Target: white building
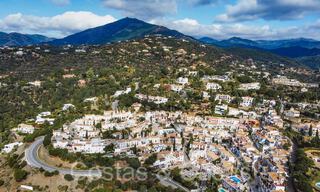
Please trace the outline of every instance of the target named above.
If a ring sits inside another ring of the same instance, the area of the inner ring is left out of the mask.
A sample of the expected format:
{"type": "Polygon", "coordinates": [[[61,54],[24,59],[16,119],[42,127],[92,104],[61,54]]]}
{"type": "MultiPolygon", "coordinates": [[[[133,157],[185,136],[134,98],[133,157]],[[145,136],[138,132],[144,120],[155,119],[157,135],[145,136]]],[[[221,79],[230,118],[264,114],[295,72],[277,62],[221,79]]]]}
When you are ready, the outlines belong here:
{"type": "Polygon", "coordinates": [[[216,105],[215,108],[215,114],[222,115],[223,115],[227,112],[228,108],[228,106],[223,104],[221,105],[216,105]]]}
{"type": "Polygon", "coordinates": [[[190,71],[188,72],[189,76],[196,76],[198,73],[198,71],[190,71]]]}
{"type": "Polygon", "coordinates": [[[182,85],[188,84],[188,78],[184,77],[179,77],[177,80],[178,85],[179,84],[183,84],[182,85]]]}
{"type": "Polygon", "coordinates": [[[205,99],[209,99],[210,98],[210,94],[208,92],[204,91],[202,93],[202,97],[205,99]]]}
{"type": "Polygon", "coordinates": [[[171,84],[170,87],[171,91],[178,92],[178,93],[182,91],[184,87],[183,85],[171,84]]]}
{"type": "Polygon", "coordinates": [[[74,108],[76,107],[72,104],[64,104],[62,110],[65,111],[69,110],[70,109],[74,108]]]}
{"type": "Polygon", "coordinates": [[[231,102],[233,98],[229,95],[217,94],[215,98],[215,101],[223,102],[230,103],[231,102]]]}
{"type": "Polygon", "coordinates": [[[141,100],[146,100],[150,102],[152,102],[156,104],[163,104],[168,102],[168,98],[157,96],[148,96],[141,94],[136,94],[135,97],[141,100]]]}
{"type": "Polygon", "coordinates": [[[3,146],[5,147],[2,149],[3,154],[4,153],[8,153],[12,152],[15,147],[18,147],[22,145],[24,143],[20,142],[13,142],[15,143],[11,143],[3,146]]]}
{"type": "Polygon", "coordinates": [[[230,81],[230,78],[226,75],[216,75],[212,76],[205,76],[201,79],[205,81],[214,80],[221,81],[223,82],[230,81]]]}
{"type": "Polygon", "coordinates": [[[91,154],[98,153],[104,153],[104,149],[106,145],[104,140],[103,140],[99,138],[94,138],[94,139],[82,141],[83,140],[78,140],[74,139],[72,142],[71,147],[69,150],[69,151],[76,152],[74,153],[78,152],[91,154]]]}
{"type": "Polygon", "coordinates": [[[167,168],[174,165],[183,163],[184,159],[184,155],[183,152],[179,152],[163,151],[164,152],[159,152],[157,155],[157,160],[153,165],[154,167],[163,168],[167,168]]]}
{"type": "Polygon", "coordinates": [[[25,190],[28,191],[32,191],[35,189],[31,186],[25,185],[21,185],[20,188],[20,190],[25,191],[25,190]]]}
{"type": "Polygon", "coordinates": [[[242,102],[241,100],[240,106],[245,107],[251,107],[253,103],[254,98],[250,97],[242,97],[242,102]]]}
{"type": "Polygon", "coordinates": [[[302,85],[304,84],[299,81],[295,79],[290,79],[285,76],[280,76],[276,78],[273,78],[272,82],[275,84],[282,85],[293,86],[300,87],[304,86],[302,85]]]}
{"type": "Polygon", "coordinates": [[[287,117],[292,118],[296,118],[300,117],[300,111],[296,110],[293,108],[292,108],[289,110],[284,111],[284,115],[287,117]]]}
{"type": "Polygon", "coordinates": [[[45,124],[43,123],[47,122],[51,125],[53,125],[55,119],[53,118],[51,118],[47,117],[51,115],[51,112],[41,112],[41,113],[37,115],[35,123],[36,122],[38,124],[45,124]]]}
{"type": "Polygon", "coordinates": [[[206,90],[212,90],[216,91],[222,88],[221,85],[220,85],[217,83],[207,83],[206,86],[206,90]]]}
{"type": "Polygon", "coordinates": [[[259,82],[255,82],[253,83],[246,83],[240,84],[239,89],[242,90],[259,90],[260,88],[260,84],[259,82]]]}
{"type": "Polygon", "coordinates": [[[85,102],[89,102],[93,103],[98,101],[98,98],[96,97],[90,97],[92,98],[87,98],[83,101],[85,102]]]}
{"type": "Polygon", "coordinates": [[[19,124],[17,128],[13,129],[13,131],[14,131],[25,134],[31,134],[33,133],[35,129],[34,126],[26,124],[19,124]]]}
{"type": "Polygon", "coordinates": [[[41,81],[32,81],[34,82],[30,82],[27,84],[37,87],[41,87],[41,81]]]}
{"type": "Polygon", "coordinates": [[[114,95],[112,96],[115,97],[119,97],[119,96],[124,94],[128,94],[132,91],[131,88],[126,88],[126,90],[120,90],[116,91],[114,95]]]}

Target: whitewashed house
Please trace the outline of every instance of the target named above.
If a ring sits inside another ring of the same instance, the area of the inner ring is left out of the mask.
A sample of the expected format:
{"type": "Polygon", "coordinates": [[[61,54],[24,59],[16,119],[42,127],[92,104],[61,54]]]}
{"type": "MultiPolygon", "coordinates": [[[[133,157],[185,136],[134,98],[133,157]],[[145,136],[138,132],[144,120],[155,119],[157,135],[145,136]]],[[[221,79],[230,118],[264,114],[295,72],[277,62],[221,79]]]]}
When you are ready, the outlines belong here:
{"type": "Polygon", "coordinates": [[[229,95],[217,94],[215,98],[215,101],[223,102],[230,103],[231,102],[233,98],[229,95]]]}
{"type": "Polygon", "coordinates": [[[240,84],[239,89],[242,90],[259,90],[260,88],[260,84],[259,82],[255,82],[253,83],[246,83],[240,84]]]}
{"type": "Polygon", "coordinates": [[[289,110],[284,111],[284,115],[287,117],[292,118],[299,118],[300,116],[300,111],[296,110],[293,108],[292,108],[289,110]]]}
{"type": "Polygon", "coordinates": [[[217,83],[210,83],[210,82],[206,84],[206,90],[212,90],[216,91],[222,88],[221,85],[220,85],[217,83]]]}
{"type": "Polygon", "coordinates": [[[183,84],[182,85],[188,84],[188,78],[184,77],[179,77],[177,80],[178,85],[179,84],[183,84]]]}
{"type": "Polygon", "coordinates": [[[240,106],[245,107],[251,107],[253,103],[254,99],[255,98],[249,97],[242,97],[242,102],[241,100],[240,106]]]}
{"type": "Polygon", "coordinates": [[[67,111],[67,110],[75,108],[76,107],[72,104],[64,104],[62,109],[63,111],[67,111]]]}
{"type": "Polygon", "coordinates": [[[13,131],[15,131],[19,133],[27,134],[31,134],[33,133],[35,129],[34,126],[26,124],[22,124],[24,123],[20,124],[19,124],[17,128],[13,129],[13,131]]]}
{"type": "Polygon", "coordinates": [[[227,112],[228,108],[228,105],[223,104],[221,105],[216,105],[215,108],[215,114],[222,115],[223,115],[227,112]]]}
{"type": "Polygon", "coordinates": [[[8,153],[12,152],[15,147],[18,147],[22,145],[24,143],[20,142],[13,142],[15,143],[11,143],[6,145],[5,144],[2,150],[3,153],[8,153]]]}
{"type": "Polygon", "coordinates": [[[170,86],[171,91],[178,92],[178,93],[182,91],[184,87],[185,86],[180,85],[172,84],[170,86]]]}

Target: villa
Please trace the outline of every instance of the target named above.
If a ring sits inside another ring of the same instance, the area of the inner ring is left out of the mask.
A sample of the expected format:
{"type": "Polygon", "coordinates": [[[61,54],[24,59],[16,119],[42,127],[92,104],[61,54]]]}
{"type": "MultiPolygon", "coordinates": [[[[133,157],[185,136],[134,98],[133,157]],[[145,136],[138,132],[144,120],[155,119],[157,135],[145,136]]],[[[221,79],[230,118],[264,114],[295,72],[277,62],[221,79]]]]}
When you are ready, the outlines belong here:
{"type": "Polygon", "coordinates": [[[31,134],[33,133],[35,129],[34,126],[26,124],[19,124],[17,128],[13,129],[13,131],[15,131],[19,133],[27,134],[31,134]]]}
{"type": "Polygon", "coordinates": [[[14,148],[21,146],[23,143],[21,142],[13,142],[15,143],[11,143],[4,145],[4,146],[2,150],[3,153],[8,153],[12,152],[14,148]]]}
{"type": "Polygon", "coordinates": [[[206,90],[212,90],[216,91],[222,88],[221,85],[220,85],[217,83],[207,83],[206,86],[206,90]]]}
{"type": "Polygon", "coordinates": [[[239,89],[242,90],[259,90],[260,88],[260,83],[256,82],[254,83],[246,83],[240,84],[239,89]]]}
{"type": "Polygon", "coordinates": [[[188,84],[188,78],[184,77],[180,77],[177,79],[177,83],[183,85],[188,84]]]}

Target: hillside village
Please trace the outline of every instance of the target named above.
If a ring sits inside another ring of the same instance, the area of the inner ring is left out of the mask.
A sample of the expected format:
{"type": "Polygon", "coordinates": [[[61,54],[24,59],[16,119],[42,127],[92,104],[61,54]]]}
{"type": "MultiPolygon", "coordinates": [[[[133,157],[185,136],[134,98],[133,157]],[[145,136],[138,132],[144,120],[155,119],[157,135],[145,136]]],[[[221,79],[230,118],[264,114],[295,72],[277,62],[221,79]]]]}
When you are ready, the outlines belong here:
{"type": "MultiPolygon", "coordinates": [[[[48,46],[12,47],[2,47],[0,56],[1,62],[0,90],[2,96],[0,106],[5,114],[1,127],[3,140],[1,144],[3,159],[12,159],[15,154],[22,157],[10,167],[16,173],[18,168],[30,172],[22,179],[9,179],[10,172],[0,187],[18,187],[22,184],[41,189],[46,186],[36,186],[32,178],[39,174],[23,155],[37,138],[44,136],[44,150],[49,154],[47,158],[57,158],[62,162],[80,162],[86,165],[80,169],[92,167],[104,167],[98,160],[102,158],[113,166],[135,162],[148,168],[149,172],[155,175],[157,183],[169,187],[161,190],[219,191],[257,191],[270,192],[287,191],[292,185],[293,180],[314,189],[320,175],[308,173],[309,169],[319,170],[319,151],[309,152],[305,147],[316,148],[320,143],[320,110],[319,74],[307,68],[296,68],[287,63],[265,62],[228,53],[211,46],[187,40],[157,35],[103,46],[72,46],[52,47],[48,46]],[[293,157],[300,158],[301,151],[304,160],[312,164],[304,174],[310,177],[301,181],[301,174],[295,168],[298,164],[293,157]],[[166,177],[184,187],[173,186],[161,181],[160,177],[166,177]],[[303,153],[308,153],[310,158],[304,159],[303,153]]],[[[114,185],[123,191],[136,190],[132,186],[122,190],[121,184],[114,185]]],[[[108,185],[102,182],[87,190],[108,185]]],[[[71,185],[65,184],[69,189],[76,190],[71,185]]],[[[142,183],[151,188],[155,186],[142,183]]],[[[77,184],[84,188],[89,186],[77,184]]]]}

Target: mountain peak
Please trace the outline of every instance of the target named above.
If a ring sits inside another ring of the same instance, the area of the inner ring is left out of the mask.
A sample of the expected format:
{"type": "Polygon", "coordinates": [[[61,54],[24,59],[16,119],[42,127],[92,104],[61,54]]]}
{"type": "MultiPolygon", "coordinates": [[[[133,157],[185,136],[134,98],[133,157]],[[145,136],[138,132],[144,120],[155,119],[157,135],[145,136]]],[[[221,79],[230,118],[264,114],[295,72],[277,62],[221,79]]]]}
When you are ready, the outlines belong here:
{"type": "Polygon", "coordinates": [[[58,45],[73,44],[77,45],[82,44],[102,44],[109,43],[143,37],[146,35],[152,35],[159,34],[167,36],[173,36],[179,38],[185,38],[192,39],[192,38],[181,33],[177,31],[168,29],[168,28],[148,23],[138,19],[127,17],[105,25],[93,28],[71,35],[62,39],[52,41],[52,45],[58,45]]]}
{"type": "Polygon", "coordinates": [[[227,40],[227,41],[231,41],[242,42],[252,42],[250,43],[254,42],[254,41],[247,39],[246,39],[239,37],[232,37],[228,39],[227,40]]]}
{"type": "Polygon", "coordinates": [[[141,22],[145,23],[145,22],[136,18],[129,17],[126,17],[121,19],[117,20],[119,21],[126,21],[137,22],[141,22]]]}
{"type": "Polygon", "coordinates": [[[228,40],[246,40],[246,39],[239,37],[234,36],[234,37],[229,38],[228,40]]]}

